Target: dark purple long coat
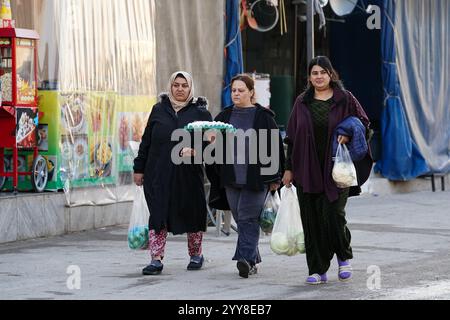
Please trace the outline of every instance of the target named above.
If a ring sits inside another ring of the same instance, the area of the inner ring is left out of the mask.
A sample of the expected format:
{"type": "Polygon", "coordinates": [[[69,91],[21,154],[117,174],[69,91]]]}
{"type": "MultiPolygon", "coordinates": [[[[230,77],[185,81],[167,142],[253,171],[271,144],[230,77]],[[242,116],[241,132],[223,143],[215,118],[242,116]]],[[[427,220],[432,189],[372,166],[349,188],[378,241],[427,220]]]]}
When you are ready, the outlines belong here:
{"type": "MultiPolygon", "coordinates": [[[[286,140],[288,144],[292,144],[292,169],[295,183],[303,188],[303,192],[308,193],[325,193],[329,201],[333,202],[338,199],[339,189],[334,182],[332,178],[332,169],[333,165],[332,156],[332,141],[333,133],[337,126],[346,118],[350,116],[355,116],[359,118],[368,131],[370,122],[365,112],[357,100],[350,92],[335,88],[334,90],[333,103],[329,111],[328,139],[325,156],[326,162],[322,171],[318,158],[314,136],[313,125],[310,112],[303,95],[299,96],[295,102],[291,116],[289,120],[286,140]]],[[[373,163],[370,149],[364,160],[354,163],[357,171],[359,187],[351,187],[350,195],[358,195],[361,191],[360,186],[366,182],[370,174],[373,163]]]]}

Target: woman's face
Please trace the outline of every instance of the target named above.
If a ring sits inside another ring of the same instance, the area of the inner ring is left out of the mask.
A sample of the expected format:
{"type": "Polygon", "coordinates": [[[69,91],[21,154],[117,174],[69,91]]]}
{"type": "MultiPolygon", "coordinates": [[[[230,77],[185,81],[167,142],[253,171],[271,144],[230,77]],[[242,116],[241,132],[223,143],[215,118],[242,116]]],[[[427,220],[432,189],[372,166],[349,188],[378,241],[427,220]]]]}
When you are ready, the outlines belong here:
{"type": "Polygon", "coordinates": [[[233,82],[232,89],[232,100],[235,106],[242,107],[244,107],[252,105],[252,100],[251,102],[254,92],[254,90],[249,90],[244,82],[240,80],[237,80],[233,82]]]}
{"type": "Polygon", "coordinates": [[[190,92],[190,88],[188,83],[187,80],[181,77],[177,77],[174,81],[172,85],[172,94],[175,99],[180,102],[184,102],[188,99],[190,92]]]}
{"type": "Polygon", "coordinates": [[[331,78],[327,71],[321,67],[317,65],[312,68],[310,76],[310,81],[316,90],[324,90],[329,88],[331,80],[331,78]]]}

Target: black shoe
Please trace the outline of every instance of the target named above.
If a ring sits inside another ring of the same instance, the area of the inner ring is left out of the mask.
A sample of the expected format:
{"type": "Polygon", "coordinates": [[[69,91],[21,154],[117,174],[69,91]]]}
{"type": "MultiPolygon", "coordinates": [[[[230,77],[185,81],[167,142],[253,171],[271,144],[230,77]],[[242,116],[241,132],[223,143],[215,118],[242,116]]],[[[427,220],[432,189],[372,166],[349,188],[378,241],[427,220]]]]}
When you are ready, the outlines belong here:
{"type": "Polygon", "coordinates": [[[201,269],[203,265],[204,259],[203,255],[201,256],[192,256],[190,260],[190,262],[187,267],[187,270],[197,270],[201,269]]]}
{"type": "Polygon", "coordinates": [[[163,269],[163,265],[160,260],[152,260],[152,262],[142,270],[143,275],[160,275],[163,269]]]}
{"type": "Polygon", "coordinates": [[[251,268],[250,264],[244,259],[240,259],[237,263],[237,268],[239,271],[239,276],[243,278],[248,278],[251,268]]]}

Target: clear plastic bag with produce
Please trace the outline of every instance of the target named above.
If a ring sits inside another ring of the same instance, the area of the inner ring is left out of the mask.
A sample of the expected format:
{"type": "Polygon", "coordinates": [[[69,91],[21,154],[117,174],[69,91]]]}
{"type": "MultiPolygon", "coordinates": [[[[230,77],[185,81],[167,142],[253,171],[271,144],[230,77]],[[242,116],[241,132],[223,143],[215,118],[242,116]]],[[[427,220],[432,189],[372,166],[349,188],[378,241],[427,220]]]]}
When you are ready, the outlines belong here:
{"type": "Polygon", "coordinates": [[[348,188],[354,186],[358,186],[357,173],[350,154],[346,145],[344,144],[339,144],[337,150],[334,164],[332,172],[332,177],[336,184],[340,188],[348,188]]]}
{"type": "Polygon", "coordinates": [[[136,190],[133,205],[128,232],[128,245],[130,249],[137,250],[144,249],[148,248],[149,240],[149,230],[148,226],[150,214],[145,197],[144,191],[142,186],[140,187],[136,186],[136,190]]]}
{"type": "Polygon", "coordinates": [[[276,218],[277,214],[280,204],[280,198],[278,193],[276,190],[273,194],[270,190],[267,196],[265,202],[260,218],[260,226],[263,232],[267,234],[272,233],[273,228],[276,218]]]}
{"type": "Polygon", "coordinates": [[[280,255],[284,255],[293,256],[299,253],[305,253],[304,237],[299,204],[295,187],[291,186],[290,188],[284,187],[281,190],[281,201],[274,225],[270,242],[270,245],[273,252],[280,255]]]}

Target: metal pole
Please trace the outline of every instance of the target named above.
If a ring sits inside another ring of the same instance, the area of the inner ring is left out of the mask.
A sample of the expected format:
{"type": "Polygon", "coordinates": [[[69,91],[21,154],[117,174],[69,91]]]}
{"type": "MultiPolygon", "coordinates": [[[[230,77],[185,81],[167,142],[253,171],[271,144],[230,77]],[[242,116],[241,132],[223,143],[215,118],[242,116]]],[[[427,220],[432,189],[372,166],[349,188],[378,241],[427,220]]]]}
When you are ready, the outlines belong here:
{"type": "Polygon", "coordinates": [[[314,35],[314,1],[316,0],[307,0],[307,53],[307,64],[315,57],[315,53],[314,42],[315,44],[314,35]]]}

